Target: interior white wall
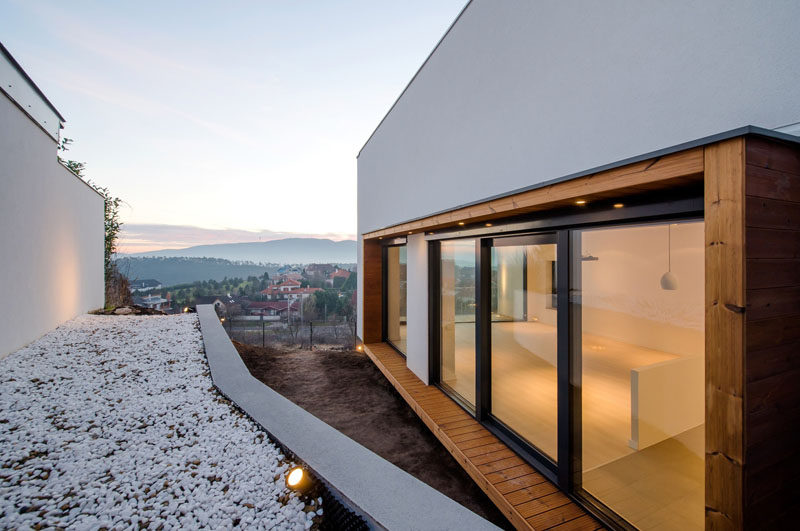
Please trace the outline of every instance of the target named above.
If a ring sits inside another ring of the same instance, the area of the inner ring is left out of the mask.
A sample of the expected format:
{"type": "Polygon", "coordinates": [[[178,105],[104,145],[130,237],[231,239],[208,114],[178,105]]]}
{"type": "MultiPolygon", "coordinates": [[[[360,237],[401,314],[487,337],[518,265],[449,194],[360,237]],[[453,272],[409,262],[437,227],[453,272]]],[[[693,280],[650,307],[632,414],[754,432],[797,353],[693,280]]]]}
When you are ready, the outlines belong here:
{"type": "Polygon", "coordinates": [[[5,95],[0,95],[0,247],[3,251],[0,261],[0,289],[6,302],[0,306],[0,359],[74,316],[104,306],[103,241],[103,199],[87,185],[58,163],[56,142],[37,126],[5,95]]]}
{"type": "Polygon", "coordinates": [[[685,356],[702,356],[704,352],[704,271],[704,223],[700,222],[671,224],[671,269],[678,280],[678,289],[673,291],[662,290],[659,279],[668,270],[668,228],[666,224],[644,225],[635,227],[589,230],[582,233],[580,254],[595,256],[598,260],[581,262],[582,329],[584,333],[607,337],[630,344],[685,356]]]}
{"type": "Polygon", "coordinates": [[[423,234],[408,235],[407,244],[407,348],[406,356],[408,368],[418,376],[423,382],[428,383],[428,245],[423,234]]]}

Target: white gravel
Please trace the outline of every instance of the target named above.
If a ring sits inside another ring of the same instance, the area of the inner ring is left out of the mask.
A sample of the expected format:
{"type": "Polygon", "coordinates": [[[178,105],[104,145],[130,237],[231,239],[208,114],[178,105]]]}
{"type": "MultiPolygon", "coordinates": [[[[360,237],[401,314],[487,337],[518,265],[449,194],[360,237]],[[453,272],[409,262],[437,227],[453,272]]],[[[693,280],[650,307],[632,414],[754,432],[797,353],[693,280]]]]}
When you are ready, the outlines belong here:
{"type": "Polygon", "coordinates": [[[67,527],[79,529],[116,528],[227,528],[238,526],[253,528],[308,529],[315,512],[285,488],[283,475],[290,465],[254,423],[240,413],[213,388],[195,315],[159,316],[79,316],[0,362],[0,528],[67,527]]]}

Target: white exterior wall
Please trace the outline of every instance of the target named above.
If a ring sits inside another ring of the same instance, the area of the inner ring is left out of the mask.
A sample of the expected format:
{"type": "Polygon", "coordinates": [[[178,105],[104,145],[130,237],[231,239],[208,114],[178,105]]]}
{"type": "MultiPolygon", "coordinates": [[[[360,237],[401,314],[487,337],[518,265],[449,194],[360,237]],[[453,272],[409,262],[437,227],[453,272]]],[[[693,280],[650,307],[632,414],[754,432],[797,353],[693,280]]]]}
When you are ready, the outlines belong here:
{"type": "Polygon", "coordinates": [[[427,243],[423,234],[408,235],[407,244],[407,341],[406,356],[408,368],[418,376],[423,382],[428,383],[428,264],[427,243]]]}
{"type": "Polygon", "coordinates": [[[3,251],[0,261],[0,290],[5,301],[0,307],[0,359],[78,314],[102,307],[104,303],[103,239],[103,199],[87,185],[57,162],[57,144],[4,94],[0,93],[0,245],[3,251]]]}
{"type": "MultiPolygon", "coordinates": [[[[506,192],[747,125],[776,129],[800,122],[800,30],[800,3],[795,0],[609,1],[473,0],[366,144],[358,157],[358,235],[506,192]]],[[[359,301],[359,334],[364,322],[359,301]]]]}

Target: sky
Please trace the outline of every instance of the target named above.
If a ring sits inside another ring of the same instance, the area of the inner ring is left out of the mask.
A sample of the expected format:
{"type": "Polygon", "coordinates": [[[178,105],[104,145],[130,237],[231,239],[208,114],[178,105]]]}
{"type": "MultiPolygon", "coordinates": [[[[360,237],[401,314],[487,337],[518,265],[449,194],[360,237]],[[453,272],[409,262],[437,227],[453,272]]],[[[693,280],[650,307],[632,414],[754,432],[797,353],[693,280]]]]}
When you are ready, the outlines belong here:
{"type": "Polygon", "coordinates": [[[0,0],[0,40],[67,120],[62,135],[75,141],[64,157],[86,163],[86,176],[125,201],[120,212],[125,227],[118,251],[131,252],[204,244],[267,240],[288,237],[326,237],[336,240],[356,237],[356,154],[465,4],[467,0],[280,0],[219,2],[203,1],[139,1],[133,2],[0,0]]]}

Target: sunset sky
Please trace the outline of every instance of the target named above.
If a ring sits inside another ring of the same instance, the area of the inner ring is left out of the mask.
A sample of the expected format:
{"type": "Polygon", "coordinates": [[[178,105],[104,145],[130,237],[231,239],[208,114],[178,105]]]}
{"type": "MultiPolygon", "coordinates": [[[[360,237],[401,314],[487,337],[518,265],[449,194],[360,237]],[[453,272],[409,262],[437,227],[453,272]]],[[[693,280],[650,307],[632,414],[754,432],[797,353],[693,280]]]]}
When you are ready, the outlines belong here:
{"type": "Polygon", "coordinates": [[[467,0],[192,2],[73,2],[0,0],[0,40],[68,121],[62,134],[75,140],[67,157],[87,163],[87,176],[125,201],[121,214],[126,227],[120,251],[131,252],[213,243],[267,240],[292,236],[318,236],[343,239],[356,237],[356,154],[467,0]]]}

